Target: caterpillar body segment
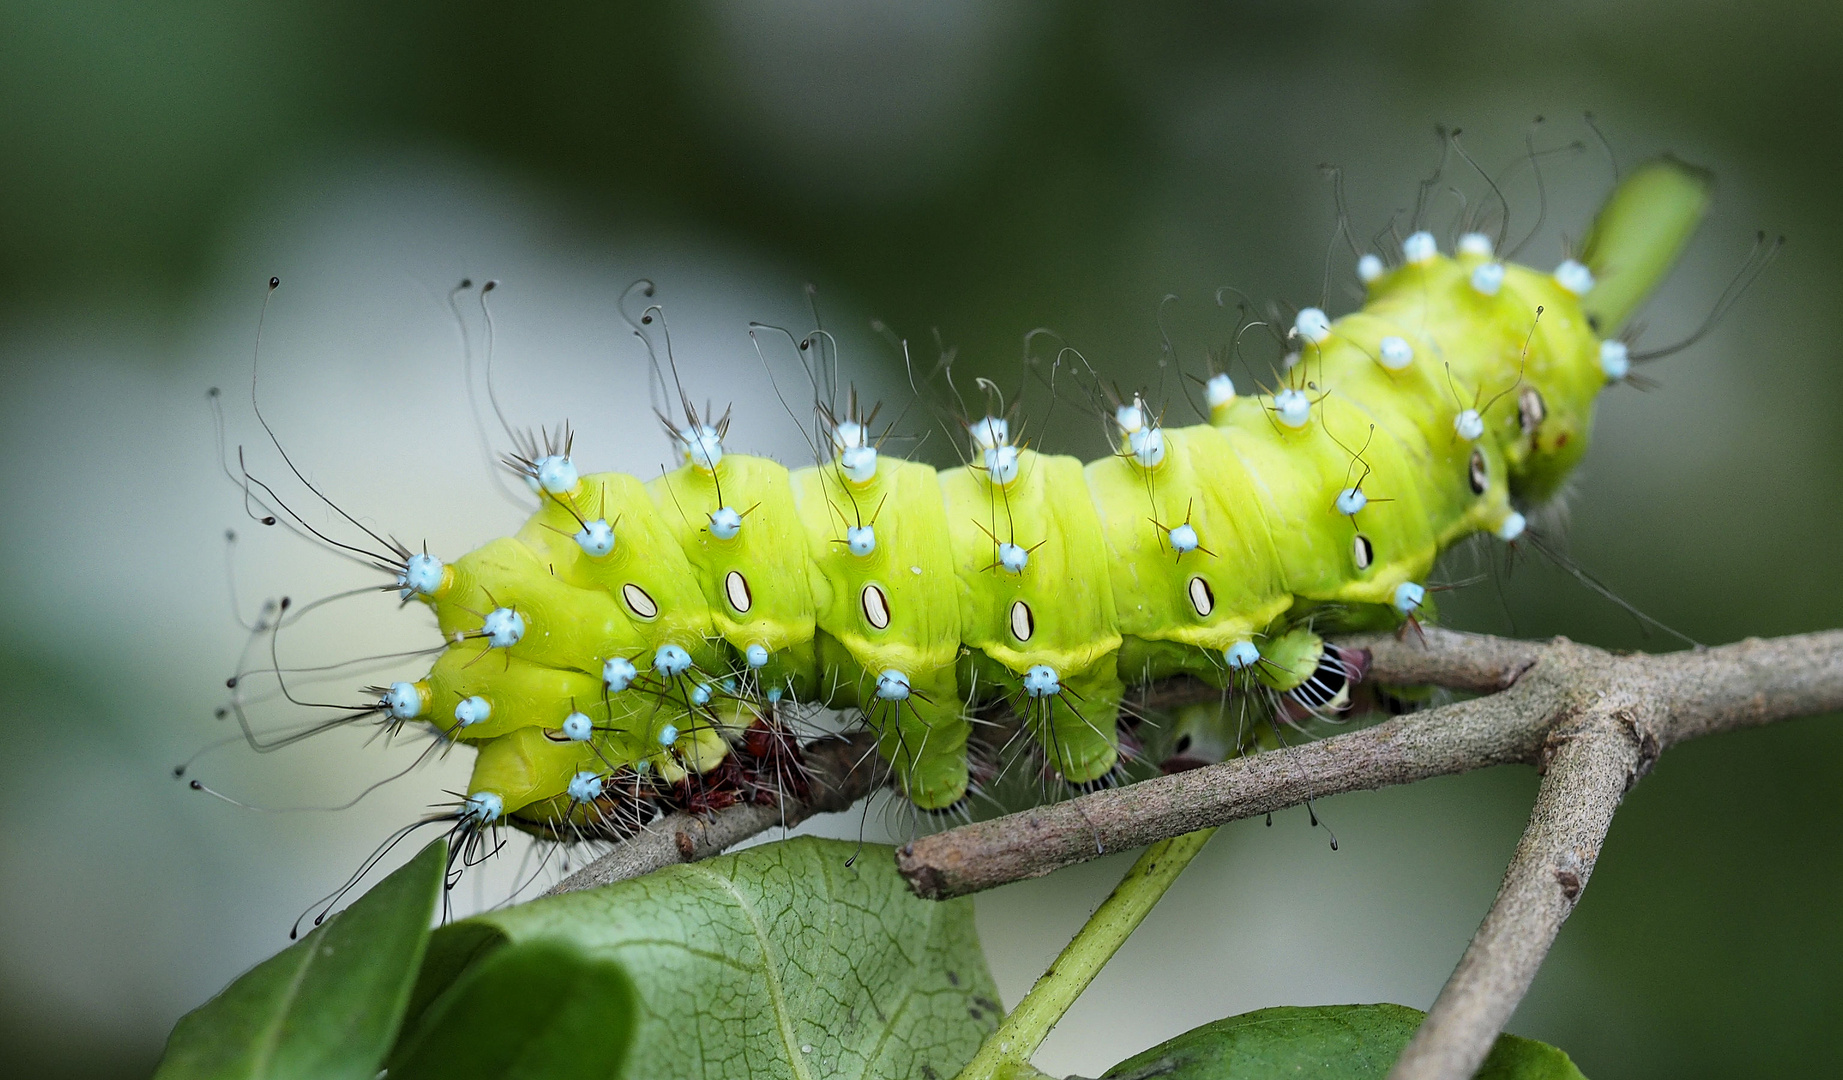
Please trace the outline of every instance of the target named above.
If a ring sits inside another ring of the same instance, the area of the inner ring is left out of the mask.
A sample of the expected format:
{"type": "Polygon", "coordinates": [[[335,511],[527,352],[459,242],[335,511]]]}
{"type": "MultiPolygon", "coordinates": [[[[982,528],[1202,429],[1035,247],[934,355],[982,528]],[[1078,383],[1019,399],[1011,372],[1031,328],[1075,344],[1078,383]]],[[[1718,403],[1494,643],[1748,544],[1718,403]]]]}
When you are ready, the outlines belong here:
{"type": "MultiPolygon", "coordinates": [[[[1366,305],[1335,322],[1314,308],[1301,311],[1291,339],[1299,355],[1273,388],[1237,396],[1225,374],[1208,380],[1209,422],[1167,429],[1138,398],[1114,415],[1119,452],[1087,464],[1020,445],[996,416],[971,422],[971,463],[944,471],[876,452],[862,423],[829,418],[832,459],[800,470],[725,450],[720,432],[695,421],[677,433],[684,463],[651,481],[534,465],[544,504],[519,532],[419,577],[403,591],[432,605],[449,646],[426,678],[401,694],[402,708],[480,750],[469,797],[539,832],[583,829],[630,789],[622,826],[662,788],[721,776],[786,702],[861,711],[899,790],[923,810],[951,810],[969,791],[967,744],[976,710],[1007,703],[1060,779],[1079,786],[1109,779],[1123,754],[1116,722],[1128,687],[1187,673],[1241,696],[1258,687],[1303,712],[1340,707],[1361,675],[1361,660],[1326,644],[1317,631],[1390,626],[1433,612],[1425,581],[1441,549],[1479,531],[1514,541],[1526,526],[1518,507],[1551,498],[1585,450],[1596,396],[1610,382],[1602,348],[1680,248],[1707,185],[1666,165],[1642,169],[1616,193],[1592,235],[1586,263],[1566,261],[1551,274],[1504,262],[1475,234],[1447,257],[1427,233],[1409,237],[1399,266],[1365,265],[1366,305]]],[[[1223,742],[1187,713],[1180,725],[1205,758],[1223,742]]]]}
{"type": "Polygon", "coordinates": [[[571,710],[557,716],[557,729],[562,730],[569,715],[587,715],[595,728],[608,730],[618,714],[626,720],[630,698],[604,698],[599,678],[586,673],[554,667],[518,657],[507,656],[489,660],[480,656],[477,648],[473,651],[458,647],[445,650],[425,680],[432,724],[453,740],[474,743],[488,741],[530,725],[530,717],[542,715],[561,701],[571,710]],[[457,716],[466,701],[476,698],[490,702],[485,716],[469,715],[464,725],[457,716]]]}
{"type": "Polygon", "coordinates": [[[575,587],[594,590],[616,599],[640,638],[637,649],[624,657],[647,668],[659,647],[673,643],[689,651],[693,665],[705,670],[721,669],[726,653],[712,635],[713,620],[700,576],[693,574],[686,552],[655,507],[652,495],[638,479],[620,472],[583,476],[577,489],[563,496],[552,495],[516,535],[557,578],[575,587]],[[583,522],[607,521],[613,542],[606,554],[591,554],[574,538],[584,529],[583,522]]]}
{"type": "Polygon", "coordinates": [[[544,728],[527,725],[480,744],[469,788],[470,797],[488,793],[499,796],[503,812],[512,813],[562,794],[569,777],[600,764],[601,754],[616,755],[625,747],[604,741],[603,747],[551,739],[544,728]],[[563,785],[556,783],[559,776],[565,777],[563,785]]]}
{"type": "Polygon", "coordinates": [[[817,606],[818,655],[825,705],[859,709],[877,733],[879,750],[898,775],[907,775],[908,792],[917,805],[932,809],[953,805],[966,792],[965,745],[971,729],[955,675],[962,637],[961,611],[939,480],[933,467],[884,456],[855,478],[843,460],[849,446],[834,464],[797,470],[792,476],[817,606]]]}
{"type": "MultiPolygon", "coordinates": [[[[780,687],[805,700],[813,697],[817,686],[814,636],[816,611],[813,590],[813,569],[804,541],[804,527],[795,504],[788,469],[770,460],[717,451],[709,468],[695,458],[647,484],[656,511],[683,552],[707,601],[712,627],[706,631],[738,655],[768,656],[766,663],[751,666],[763,687],[780,687]]],[[[705,673],[724,669],[702,667],[705,673]]]]}
{"type": "Polygon", "coordinates": [[[1081,461],[1016,447],[1016,479],[1001,485],[993,468],[962,467],[941,474],[940,484],[956,566],[966,655],[959,679],[973,705],[1008,700],[1048,755],[1051,768],[1072,783],[1088,783],[1106,776],[1117,763],[1115,717],[1126,688],[1119,676],[1116,655],[1121,642],[1107,546],[1094,500],[1084,497],[1068,498],[1066,492],[1087,493],[1081,461]]]}

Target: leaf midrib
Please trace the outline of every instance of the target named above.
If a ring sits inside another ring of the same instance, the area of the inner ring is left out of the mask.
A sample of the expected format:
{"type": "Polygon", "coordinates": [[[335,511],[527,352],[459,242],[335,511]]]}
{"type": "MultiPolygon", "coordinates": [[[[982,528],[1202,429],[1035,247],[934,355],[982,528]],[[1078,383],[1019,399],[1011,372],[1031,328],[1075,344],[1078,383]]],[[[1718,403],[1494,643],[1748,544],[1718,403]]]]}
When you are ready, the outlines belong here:
{"type": "Polygon", "coordinates": [[[311,947],[304,950],[305,957],[285,989],[274,1017],[257,1041],[257,1052],[251,1060],[251,1077],[261,1077],[268,1075],[268,1068],[280,1043],[281,1031],[310,969],[316,961],[321,951],[322,942],[313,941],[311,947]]]}
{"type": "Polygon", "coordinates": [[[769,988],[771,1003],[791,1071],[801,1080],[812,1080],[812,1075],[806,1068],[805,1055],[800,1052],[796,1034],[792,1028],[783,985],[771,941],[764,925],[750,899],[728,878],[701,868],[695,870],[728,892],[749,920],[761,950],[763,971],[769,988]]]}

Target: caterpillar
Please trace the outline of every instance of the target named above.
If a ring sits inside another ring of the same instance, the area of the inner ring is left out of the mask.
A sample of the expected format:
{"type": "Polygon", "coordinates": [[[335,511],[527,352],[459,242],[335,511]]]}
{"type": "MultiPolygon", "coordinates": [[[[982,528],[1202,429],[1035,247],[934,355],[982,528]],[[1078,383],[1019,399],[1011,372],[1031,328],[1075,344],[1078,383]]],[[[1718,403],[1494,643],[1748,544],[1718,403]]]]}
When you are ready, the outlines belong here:
{"type": "Polygon", "coordinates": [[[1707,175],[1665,158],[1628,175],[1600,210],[1577,255],[1547,273],[1498,258],[1501,239],[1466,231],[1447,255],[1432,232],[1414,231],[1392,265],[1373,252],[1358,261],[1364,306],[1336,320],[1317,307],[1300,308],[1286,337],[1293,354],[1273,386],[1241,393],[1225,370],[1203,380],[1207,422],[1175,428],[1137,393],[1108,403],[1112,454],[1090,462],[1037,450],[1005,410],[961,418],[967,463],[944,471],[887,451],[872,408],[821,409],[824,461],[798,470],[727,448],[727,422],[689,403],[665,422],[680,464],[654,479],[578,471],[567,428],[527,438],[507,461],[541,503],[518,531],[451,560],[393,543],[372,556],[403,603],[432,611],[443,647],[425,676],[377,687],[364,710],[392,728],[426,724],[443,743],[477,750],[470,784],[451,818],[471,831],[508,823],[545,836],[623,837],[664,803],[705,808],[748,797],[760,764],[798,756],[783,717],[812,705],[860,713],[899,793],[922,811],[956,812],[970,790],[968,739],[979,710],[1009,707],[1055,776],[1074,788],[1116,779],[1124,751],[1118,722],[1130,688],[1182,675],[1309,713],[1340,708],[1362,674],[1362,656],[1325,642],[1330,632],[1410,626],[1434,611],[1427,578],[1440,551],[1478,532],[1515,543],[1527,527],[1526,511],[1554,497],[1586,450],[1598,392],[1629,377],[1633,356],[1620,330],[1675,260],[1708,203],[1707,175]]]}

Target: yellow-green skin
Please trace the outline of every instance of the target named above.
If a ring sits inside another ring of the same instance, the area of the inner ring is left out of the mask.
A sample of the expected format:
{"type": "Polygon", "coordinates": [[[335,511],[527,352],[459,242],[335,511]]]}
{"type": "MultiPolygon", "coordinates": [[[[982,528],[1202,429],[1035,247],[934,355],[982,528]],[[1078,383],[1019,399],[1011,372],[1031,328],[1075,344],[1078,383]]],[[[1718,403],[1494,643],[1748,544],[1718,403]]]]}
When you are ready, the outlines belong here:
{"type": "MultiPolygon", "coordinates": [[[[883,455],[866,483],[852,483],[838,461],[790,472],[769,460],[725,453],[712,471],[689,463],[644,485],[621,473],[585,476],[575,491],[550,497],[520,532],[455,560],[430,602],[451,644],[422,685],[426,717],[480,751],[469,793],[491,792],[527,820],[554,821],[572,809],[562,795],[574,773],[637,767],[670,783],[719,765],[733,737],[775,699],[862,710],[899,789],[922,809],[950,808],[967,793],[969,711],[1003,697],[1024,715],[1052,770],[1075,785],[1105,778],[1118,762],[1115,719],[1125,687],[1185,672],[1228,685],[1224,650],[1253,641],[1266,660],[1249,673],[1279,691],[1309,678],[1323,647],[1314,629],[1397,623],[1396,588],[1426,578],[1440,549],[1474,532],[1502,530],[1517,501],[1539,502],[1554,494],[1586,449],[1595,399],[1607,382],[1582,300],[1549,274],[1509,264],[1494,296],[1473,286],[1472,272],[1488,255],[1434,256],[1373,280],[1363,309],[1337,320],[1283,377],[1313,401],[1303,426],[1281,423],[1271,394],[1237,397],[1214,409],[1208,424],[1164,430],[1164,459],[1148,469],[1127,452],[1086,464],[1020,447],[1017,478],[1002,486],[981,466],[944,471],[883,455]],[[689,675],[604,694],[600,671],[610,656],[628,659],[646,676],[659,646],[683,647],[695,663],[689,675]],[[477,635],[487,611],[515,607],[528,626],[520,642],[497,650],[477,635]],[[594,559],[571,539],[581,520],[614,522],[615,550],[594,559]],[[473,694],[492,702],[491,719],[461,730],[452,720],[456,703],[473,694]],[[712,535],[709,515],[722,505],[744,512],[742,530],[728,541],[712,535]],[[1063,693],[1034,699],[1022,687],[1035,666],[1053,668],[1063,693]],[[1377,359],[1388,335],[1410,343],[1414,361],[1394,372],[1377,359]],[[571,743],[556,732],[572,710],[595,720],[595,738],[571,743]],[[1335,503],[1366,467],[1367,506],[1347,517],[1335,503]],[[861,558],[845,547],[848,526],[872,524],[877,547],[861,558]],[[999,540],[1030,550],[1028,565],[1015,575],[998,564],[999,540]],[[880,674],[903,673],[911,693],[898,701],[878,696],[880,674]],[[1461,410],[1480,409],[1485,431],[1472,441],[1454,429],[1461,410]],[[1168,530],[1188,522],[1201,548],[1177,555],[1168,530]],[[658,608],[650,618],[624,597],[637,584],[658,608]],[[695,686],[714,687],[710,705],[692,703],[695,686]],[[752,645],[768,653],[759,669],[744,662],[752,645]],[[1201,614],[1195,578],[1213,600],[1201,614]],[[1373,556],[1358,566],[1358,534],[1373,556]]],[[[1622,299],[1608,334],[1636,302],[1622,299]]]]}

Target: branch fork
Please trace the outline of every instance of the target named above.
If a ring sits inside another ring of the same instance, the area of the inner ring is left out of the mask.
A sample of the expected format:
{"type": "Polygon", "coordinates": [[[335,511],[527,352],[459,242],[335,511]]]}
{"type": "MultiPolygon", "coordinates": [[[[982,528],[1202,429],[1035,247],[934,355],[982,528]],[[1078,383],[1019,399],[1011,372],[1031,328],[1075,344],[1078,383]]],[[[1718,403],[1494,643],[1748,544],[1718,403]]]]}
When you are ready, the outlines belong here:
{"type": "MultiPolygon", "coordinates": [[[[897,850],[898,867],[918,895],[941,900],[1040,875],[1113,851],[1144,846],[1342,792],[1372,789],[1501,764],[1533,764],[1543,775],[1535,804],[1492,907],[1419,1030],[1390,1074],[1391,1080],[1457,1080],[1474,1074],[1531,983],[1563,923],[1584,894],[1618,804],[1669,747],[1686,739],[1843,709],[1843,629],[1662,655],[1616,654],[1558,638],[1542,644],[1430,628],[1413,637],[1368,636],[1340,642],[1371,651],[1371,679],[1395,685],[1436,685],[1482,696],[1329,738],[1083,796],[918,839],[897,850]]],[[[601,884],[716,853],[754,833],[825,810],[842,809],[872,789],[862,747],[842,739],[808,755],[820,797],[813,804],[731,808],[704,820],[667,818],[559,885],[555,892],[601,884]]]]}
{"type": "Polygon", "coordinates": [[[1395,684],[1432,684],[1486,695],[1332,738],[1114,789],[926,837],[899,849],[898,865],[919,895],[941,898],[970,893],[1119,850],[1347,791],[1371,789],[1511,762],[1534,765],[1543,774],[1535,805],[1490,911],[1423,1023],[1390,1074],[1391,1080],[1457,1080],[1474,1074],[1525,993],[1564,922],[1584,893],[1619,803],[1669,746],[1693,737],[1843,709],[1843,630],[1662,655],[1618,655],[1562,639],[1533,643],[1429,629],[1419,638],[1370,637],[1343,642],[1372,651],[1372,679],[1395,684]]]}

